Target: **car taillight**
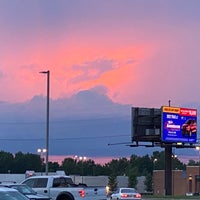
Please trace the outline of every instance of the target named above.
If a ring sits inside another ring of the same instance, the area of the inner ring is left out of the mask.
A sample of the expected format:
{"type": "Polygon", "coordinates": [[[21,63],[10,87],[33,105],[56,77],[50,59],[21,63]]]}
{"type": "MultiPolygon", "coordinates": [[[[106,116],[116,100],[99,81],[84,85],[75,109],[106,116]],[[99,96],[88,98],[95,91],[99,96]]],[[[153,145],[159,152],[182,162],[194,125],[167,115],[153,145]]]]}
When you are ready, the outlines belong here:
{"type": "Polygon", "coordinates": [[[141,194],[137,194],[136,193],[135,198],[141,198],[141,194]]]}
{"type": "Polygon", "coordinates": [[[80,197],[85,197],[85,190],[80,190],[79,193],[80,197]]]}
{"type": "Polygon", "coordinates": [[[128,194],[122,193],[121,196],[121,198],[127,198],[128,196],[128,194]]]}

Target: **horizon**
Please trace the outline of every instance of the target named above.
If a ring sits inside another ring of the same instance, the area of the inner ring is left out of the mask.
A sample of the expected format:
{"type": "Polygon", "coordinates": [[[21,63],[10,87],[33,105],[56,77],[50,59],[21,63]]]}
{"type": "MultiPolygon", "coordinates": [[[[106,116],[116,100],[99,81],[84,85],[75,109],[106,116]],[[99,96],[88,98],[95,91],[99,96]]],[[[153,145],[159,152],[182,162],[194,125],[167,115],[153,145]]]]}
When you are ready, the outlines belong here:
{"type": "MultiPolygon", "coordinates": [[[[94,164],[99,164],[103,165],[107,163],[111,162],[111,161],[116,159],[117,160],[121,158],[123,157],[90,157],[89,157],[86,159],[90,159],[94,161],[96,163],[94,164]]],[[[62,161],[66,158],[74,158],[74,156],[68,155],[64,156],[66,155],[49,155],[49,161],[54,162],[58,162],[56,163],[62,164],[62,161]]],[[[198,160],[199,162],[199,156],[192,156],[180,155],[176,158],[178,159],[183,163],[187,165],[189,161],[190,160],[194,160],[194,161],[198,160]]],[[[125,158],[130,159],[130,157],[124,157],[125,158]]]]}

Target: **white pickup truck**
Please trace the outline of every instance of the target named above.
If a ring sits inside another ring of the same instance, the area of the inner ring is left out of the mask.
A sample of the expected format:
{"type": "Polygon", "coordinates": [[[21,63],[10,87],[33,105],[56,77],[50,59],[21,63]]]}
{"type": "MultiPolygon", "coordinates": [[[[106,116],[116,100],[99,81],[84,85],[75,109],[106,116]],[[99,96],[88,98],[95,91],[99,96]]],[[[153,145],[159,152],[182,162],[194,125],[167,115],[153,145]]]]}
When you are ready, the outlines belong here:
{"type": "Polygon", "coordinates": [[[99,191],[98,192],[98,188],[92,188],[82,187],[78,185],[74,184],[70,176],[51,175],[49,176],[32,176],[26,179],[21,183],[26,184],[32,188],[39,194],[47,195],[48,196],[54,200],[105,200],[107,199],[106,194],[106,189],[104,193],[104,189],[99,191]]]}

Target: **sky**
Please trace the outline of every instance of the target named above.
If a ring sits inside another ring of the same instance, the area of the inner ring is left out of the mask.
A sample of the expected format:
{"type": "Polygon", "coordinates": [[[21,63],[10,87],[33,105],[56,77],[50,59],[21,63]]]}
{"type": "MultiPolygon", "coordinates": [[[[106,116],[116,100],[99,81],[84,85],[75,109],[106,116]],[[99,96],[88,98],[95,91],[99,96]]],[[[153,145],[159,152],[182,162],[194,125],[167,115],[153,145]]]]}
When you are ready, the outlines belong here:
{"type": "MultiPolygon", "coordinates": [[[[50,70],[50,96],[52,101],[51,110],[51,121],[60,119],[58,127],[65,126],[60,122],[66,117],[73,116],[73,123],[77,124],[75,119],[79,120],[84,117],[104,118],[104,122],[90,120],[82,122],[81,129],[85,126],[89,133],[89,126],[93,126],[93,136],[98,136],[99,125],[106,126],[108,115],[112,120],[113,126],[109,126],[109,130],[105,130],[104,135],[108,140],[101,143],[107,144],[112,142],[111,137],[124,135],[124,138],[118,137],[119,141],[130,141],[130,107],[154,107],[159,108],[163,105],[168,105],[168,101],[171,100],[171,105],[181,107],[198,107],[200,96],[199,89],[200,55],[200,23],[199,0],[98,0],[94,1],[90,0],[28,0],[0,0],[0,92],[2,129],[0,131],[0,137],[4,139],[9,138],[27,138],[26,131],[27,124],[34,123],[27,120],[30,104],[32,109],[31,120],[41,120],[45,111],[44,103],[46,92],[46,76],[38,72],[45,70],[50,70]],[[116,128],[117,121],[117,117],[122,119],[122,125],[116,128]],[[18,134],[14,125],[21,124],[18,134]],[[67,110],[62,107],[67,104],[67,110]],[[20,118],[21,122],[16,123],[20,118]],[[99,104],[94,106],[95,102],[99,104]]],[[[126,147],[119,147],[119,153],[113,145],[108,151],[106,146],[104,152],[98,154],[103,157],[107,152],[110,156],[114,156],[114,152],[121,156],[137,152],[126,147]]],[[[33,135],[43,130],[43,126],[32,124],[34,128],[33,135]]],[[[74,130],[75,124],[72,129],[77,137],[81,137],[80,131],[74,130]]],[[[2,150],[10,150],[8,143],[2,150]]],[[[64,133],[60,132],[57,139],[62,138],[64,133]]],[[[97,146],[98,141],[89,141],[97,146]]],[[[95,152],[95,146],[89,150],[95,152]]],[[[52,154],[60,154],[58,150],[52,154]]],[[[90,153],[82,151],[86,154],[90,153]]],[[[71,156],[73,152],[69,152],[71,156]]]]}

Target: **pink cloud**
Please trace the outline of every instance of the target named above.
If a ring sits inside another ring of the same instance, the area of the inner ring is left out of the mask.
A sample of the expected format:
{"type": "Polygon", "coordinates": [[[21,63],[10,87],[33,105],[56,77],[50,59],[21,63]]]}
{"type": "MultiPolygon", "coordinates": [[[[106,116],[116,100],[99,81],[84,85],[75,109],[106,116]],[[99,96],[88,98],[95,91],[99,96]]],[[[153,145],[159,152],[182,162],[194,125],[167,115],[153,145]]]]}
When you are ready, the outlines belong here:
{"type": "Polygon", "coordinates": [[[46,94],[45,77],[37,72],[47,69],[51,71],[51,98],[57,98],[69,96],[81,90],[92,88],[98,85],[102,85],[107,88],[107,94],[115,101],[138,105],[159,106],[171,99],[177,104],[187,101],[198,101],[200,97],[197,93],[188,99],[185,98],[185,92],[192,89],[198,91],[199,54],[199,49],[198,45],[200,29],[198,25],[198,14],[194,3],[187,7],[188,3],[184,2],[185,9],[177,11],[174,3],[167,2],[156,4],[147,2],[148,8],[142,3],[129,1],[124,4],[116,3],[113,10],[113,4],[104,2],[100,4],[92,3],[92,9],[87,10],[88,1],[82,7],[82,2],[72,3],[54,3],[58,9],[50,12],[51,8],[50,4],[44,6],[42,2],[26,3],[24,10],[15,3],[16,9],[6,3],[0,10],[2,17],[0,21],[2,41],[0,47],[0,70],[2,75],[0,81],[3,88],[0,92],[1,100],[15,102],[30,99],[35,95],[46,94]],[[167,15],[169,10],[172,15],[167,15]],[[71,9],[67,10],[70,4],[71,9]],[[57,23],[49,23],[53,21],[57,23]]]}

